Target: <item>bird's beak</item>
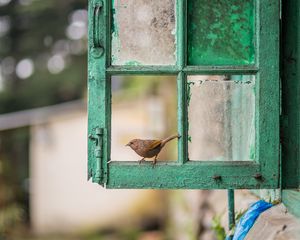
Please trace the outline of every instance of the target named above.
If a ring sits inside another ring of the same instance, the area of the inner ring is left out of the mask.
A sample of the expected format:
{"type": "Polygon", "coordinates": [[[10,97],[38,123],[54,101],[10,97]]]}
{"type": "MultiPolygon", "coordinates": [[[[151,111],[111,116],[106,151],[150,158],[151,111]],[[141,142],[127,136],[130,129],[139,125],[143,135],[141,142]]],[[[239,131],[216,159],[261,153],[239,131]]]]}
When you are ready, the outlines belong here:
{"type": "Polygon", "coordinates": [[[129,146],[129,143],[125,145],[125,146],[129,146]]]}

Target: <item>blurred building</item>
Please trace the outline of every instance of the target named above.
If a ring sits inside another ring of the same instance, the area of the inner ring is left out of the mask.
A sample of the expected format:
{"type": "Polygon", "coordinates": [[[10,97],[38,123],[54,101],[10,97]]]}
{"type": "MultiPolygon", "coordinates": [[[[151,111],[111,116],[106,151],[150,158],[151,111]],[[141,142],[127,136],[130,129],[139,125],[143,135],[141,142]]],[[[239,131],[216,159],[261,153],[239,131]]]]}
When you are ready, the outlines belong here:
{"type": "MultiPolygon", "coordinates": [[[[33,230],[37,233],[68,232],[91,230],[100,227],[112,227],[137,221],[143,216],[151,216],[155,218],[161,211],[161,204],[155,204],[161,202],[159,193],[152,190],[107,190],[97,185],[87,181],[87,120],[86,103],[79,101],[75,101],[58,105],[13,113],[0,116],[0,130],[12,129],[26,126],[30,126],[30,149],[29,154],[30,164],[29,193],[30,205],[30,217],[33,230]]],[[[123,156],[127,152],[123,151],[123,156]]],[[[124,126],[126,129],[126,121],[124,126]]]]}

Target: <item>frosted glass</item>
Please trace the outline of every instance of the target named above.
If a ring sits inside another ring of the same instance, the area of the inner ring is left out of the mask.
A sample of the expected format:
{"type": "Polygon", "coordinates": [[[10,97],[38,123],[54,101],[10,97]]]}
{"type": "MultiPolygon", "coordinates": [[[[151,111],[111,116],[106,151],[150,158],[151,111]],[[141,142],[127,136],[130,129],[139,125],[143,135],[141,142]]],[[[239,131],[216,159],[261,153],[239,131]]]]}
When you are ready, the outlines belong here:
{"type": "Polygon", "coordinates": [[[175,65],[175,0],[157,1],[133,0],[113,0],[112,45],[112,65],[175,65]]]}
{"type": "Polygon", "coordinates": [[[188,151],[190,160],[196,160],[200,161],[205,160],[225,160],[234,161],[253,160],[255,147],[255,77],[249,75],[245,76],[235,75],[230,76],[189,76],[187,81],[189,93],[188,117],[189,121],[189,138],[188,151]]]}

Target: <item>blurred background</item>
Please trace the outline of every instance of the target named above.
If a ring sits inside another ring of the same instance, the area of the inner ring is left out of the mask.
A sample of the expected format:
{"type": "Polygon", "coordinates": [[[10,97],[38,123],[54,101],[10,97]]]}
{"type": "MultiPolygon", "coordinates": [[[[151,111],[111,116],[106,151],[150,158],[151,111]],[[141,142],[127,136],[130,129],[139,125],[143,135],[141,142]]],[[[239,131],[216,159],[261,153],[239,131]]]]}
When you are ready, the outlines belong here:
{"type": "MultiPolygon", "coordinates": [[[[145,240],[176,239],[222,239],[227,222],[226,191],[195,191],[118,190],[106,190],[86,180],[87,156],[87,111],[86,107],[87,51],[87,0],[0,0],[0,199],[0,239],[134,239],[145,240]]],[[[177,93],[175,76],[158,77],[154,76],[113,76],[112,84],[112,160],[139,160],[138,156],[124,145],[133,138],[162,138],[175,133],[177,128],[177,93]]],[[[158,159],[177,160],[177,144],[174,140],[161,153],[158,159]]],[[[237,191],[237,209],[246,208],[255,198],[245,191],[237,191]]]]}

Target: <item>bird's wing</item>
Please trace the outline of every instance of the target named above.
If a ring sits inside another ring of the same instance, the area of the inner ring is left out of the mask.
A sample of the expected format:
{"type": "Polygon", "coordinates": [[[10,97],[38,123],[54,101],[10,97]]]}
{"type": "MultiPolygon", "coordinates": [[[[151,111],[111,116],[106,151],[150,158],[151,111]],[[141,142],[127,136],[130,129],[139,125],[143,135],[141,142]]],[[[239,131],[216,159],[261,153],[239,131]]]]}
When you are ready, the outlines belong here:
{"type": "Polygon", "coordinates": [[[149,146],[148,149],[151,150],[157,148],[159,145],[160,147],[161,141],[162,140],[151,140],[153,141],[149,142],[149,146]]]}

